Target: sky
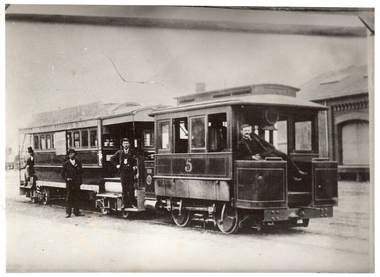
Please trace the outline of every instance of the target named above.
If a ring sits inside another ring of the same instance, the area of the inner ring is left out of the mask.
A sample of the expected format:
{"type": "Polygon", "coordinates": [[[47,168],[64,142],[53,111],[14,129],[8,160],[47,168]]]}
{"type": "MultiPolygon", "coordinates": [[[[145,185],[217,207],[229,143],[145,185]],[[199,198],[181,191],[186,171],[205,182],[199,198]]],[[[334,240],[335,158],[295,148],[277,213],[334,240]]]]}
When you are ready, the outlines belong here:
{"type": "MultiPolygon", "coordinates": [[[[26,126],[32,114],[100,101],[107,103],[137,102],[144,105],[157,104],[176,104],[174,97],[195,92],[196,82],[206,83],[206,90],[210,90],[264,83],[275,83],[298,87],[325,71],[337,70],[353,65],[367,64],[367,41],[365,37],[355,38],[274,34],[257,34],[237,32],[221,32],[185,29],[144,28],[66,24],[54,24],[14,21],[6,21],[5,26],[5,58],[6,62],[5,81],[6,147],[17,149],[17,129],[26,126]]],[[[335,13],[330,14],[271,11],[244,11],[240,10],[175,7],[103,6],[39,6],[11,5],[6,12],[13,13],[33,13],[128,17],[138,17],[239,22],[254,24],[268,23],[285,24],[356,27],[364,27],[358,16],[335,13]]]]}

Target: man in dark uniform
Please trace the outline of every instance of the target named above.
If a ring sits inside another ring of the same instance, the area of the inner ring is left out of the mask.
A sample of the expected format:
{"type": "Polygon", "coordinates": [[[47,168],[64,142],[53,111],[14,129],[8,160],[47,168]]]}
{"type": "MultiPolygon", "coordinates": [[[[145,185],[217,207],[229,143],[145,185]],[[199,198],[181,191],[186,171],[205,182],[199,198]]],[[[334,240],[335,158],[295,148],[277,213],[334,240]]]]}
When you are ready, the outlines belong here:
{"type": "Polygon", "coordinates": [[[74,210],[74,216],[83,216],[79,210],[80,185],[82,184],[82,165],[80,161],[76,157],[76,152],[73,148],[68,150],[69,159],[63,163],[63,167],[61,173],[62,178],[66,181],[66,188],[67,192],[66,199],[66,218],[71,217],[72,207],[74,210]]]}
{"type": "MultiPolygon", "coordinates": [[[[24,168],[25,170],[25,181],[26,179],[25,185],[26,185],[31,182],[32,183],[31,190],[39,189],[39,187],[36,188],[36,179],[37,179],[34,166],[35,163],[34,158],[34,152],[32,148],[33,147],[28,147],[28,152],[30,156],[27,160],[24,168]]],[[[30,195],[29,191],[28,193],[27,191],[27,196],[30,195]]]]}
{"type": "Polygon", "coordinates": [[[293,160],[289,156],[282,152],[276,149],[273,145],[261,138],[256,134],[252,131],[252,127],[247,124],[243,124],[240,129],[242,135],[242,139],[238,143],[237,147],[239,159],[246,159],[259,160],[264,159],[267,157],[280,157],[288,163],[289,171],[291,175],[295,181],[300,181],[302,176],[307,175],[307,173],[300,170],[293,160]]]}
{"type": "Polygon", "coordinates": [[[110,161],[118,168],[120,175],[122,187],[122,208],[127,207],[134,207],[132,200],[134,197],[134,171],[137,165],[137,155],[135,151],[130,148],[130,144],[128,139],[124,138],[122,141],[122,148],[124,149],[119,150],[111,157],[110,161]]]}

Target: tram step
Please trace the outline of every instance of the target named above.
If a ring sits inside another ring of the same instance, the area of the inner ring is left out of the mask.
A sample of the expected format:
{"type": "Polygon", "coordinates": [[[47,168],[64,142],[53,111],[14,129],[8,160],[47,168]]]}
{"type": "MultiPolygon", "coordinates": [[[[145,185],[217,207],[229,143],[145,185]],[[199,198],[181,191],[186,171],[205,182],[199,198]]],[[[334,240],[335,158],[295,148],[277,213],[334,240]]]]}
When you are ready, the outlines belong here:
{"type": "Polygon", "coordinates": [[[96,197],[112,198],[118,198],[123,196],[120,194],[109,193],[105,193],[103,194],[96,194],[96,197]]]}
{"type": "Polygon", "coordinates": [[[132,208],[124,208],[125,211],[131,212],[135,212],[144,211],[144,209],[132,208]]]}

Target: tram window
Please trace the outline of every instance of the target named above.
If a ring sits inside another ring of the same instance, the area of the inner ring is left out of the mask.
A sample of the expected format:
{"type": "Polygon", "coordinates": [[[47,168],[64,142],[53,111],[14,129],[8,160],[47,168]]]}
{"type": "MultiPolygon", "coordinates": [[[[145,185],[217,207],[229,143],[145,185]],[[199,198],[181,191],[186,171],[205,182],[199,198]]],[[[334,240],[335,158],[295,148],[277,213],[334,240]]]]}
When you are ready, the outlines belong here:
{"type": "Polygon", "coordinates": [[[41,135],[40,138],[40,149],[44,150],[45,148],[46,150],[46,140],[45,135],[41,135]]]}
{"type": "Polygon", "coordinates": [[[174,119],[174,147],[175,153],[187,153],[188,151],[188,120],[185,116],[184,118],[178,118],[174,119]]]}
{"type": "Polygon", "coordinates": [[[312,149],[312,139],[311,134],[312,126],[311,121],[303,121],[301,122],[295,122],[295,134],[296,132],[295,141],[295,150],[304,151],[311,151],[312,149]]]}
{"type": "Polygon", "coordinates": [[[97,147],[97,131],[95,130],[90,130],[90,146],[93,147],[97,147]]]}
{"type": "Polygon", "coordinates": [[[221,113],[219,114],[212,114],[208,116],[208,151],[213,152],[218,152],[223,150],[227,148],[227,126],[226,115],[225,113],[221,113]]]}
{"type": "Polygon", "coordinates": [[[47,134],[46,137],[46,147],[47,149],[51,149],[53,148],[52,145],[52,139],[50,134],[47,134]]]}
{"type": "Polygon", "coordinates": [[[158,122],[158,148],[162,150],[170,150],[170,142],[169,138],[170,138],[169,134],[170,128],[169,130],[170,122],[171,121],[165,121],[163,122],[158,122]]]}
{"type": "Polygon", "coordinates": [[[87,147],[89,146],[88,139],[88,130],[82,130],[81,133],[81,146],[83,147],[87,147]]]}
{"type": "Polygon", "coordinates": [[[196,118],[191,118],[191,150],[201,149],[205,149],[205,117],[194,117],[196,118]]]}
{"type": "Polygon", "coordinates": [[[151,130],[144,130],[144,147],[147,147],[148,148],[153,146],[154,144],[154,138],[153,131],[151,130]]]}
{"type": "Polygon", "coordinates": [[[36,135],[34,137],[34,149],[40,149],[40,148],[39,145],[40,147],[39,141],[39,137],[40,136],[36,135]]]}
{"type": "Polygon", "coordinates": [[[69,148],[73,147],[72,146],[72,137],[71,132],[68,132],[66,136],[67,146],[69,148]]]}
{"type": "Polygon", "coordinates": [[[74,130],[73,135],[74,148],[79,148],[80,146],[80,136],[79,131],[75,131],[74,130]]]}
{"type": "Polygon", "coordinates": [[[275,128],[278,130],[275,133],[274,140],[274,144],[278,150],[279,150],[284,153],[288,153],[288,147],[287,128],[287,121],[283,120],[284,121],[279,121],[275,124],[275,128]]]}

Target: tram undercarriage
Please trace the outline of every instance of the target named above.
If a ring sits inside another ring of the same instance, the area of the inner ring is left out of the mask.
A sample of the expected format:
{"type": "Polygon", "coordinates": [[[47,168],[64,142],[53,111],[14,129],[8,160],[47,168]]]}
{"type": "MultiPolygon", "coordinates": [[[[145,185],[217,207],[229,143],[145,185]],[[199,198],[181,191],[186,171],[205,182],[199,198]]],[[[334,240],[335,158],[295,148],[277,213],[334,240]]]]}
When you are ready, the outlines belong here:
{"type": "Polygon", "coordinates": [[[187,227],[193,222],[199,222],[205,228],[208,224],[218,228],[222,232],[226,234],[232,234],[243,228],[251,228],[261,232],[263,226],[274,225],[284,227],[307,227],[311,218],[333,217],[333,207],[315,208],[308,207],[294,208],[271,209],[261,210],[252,209],[250,210],[237,208],[227,202],[211,202],[197,201],[193,199],[171,199],[160,199],[163,208],[169,211],[175,224],[180,227],[187,227]]]}

